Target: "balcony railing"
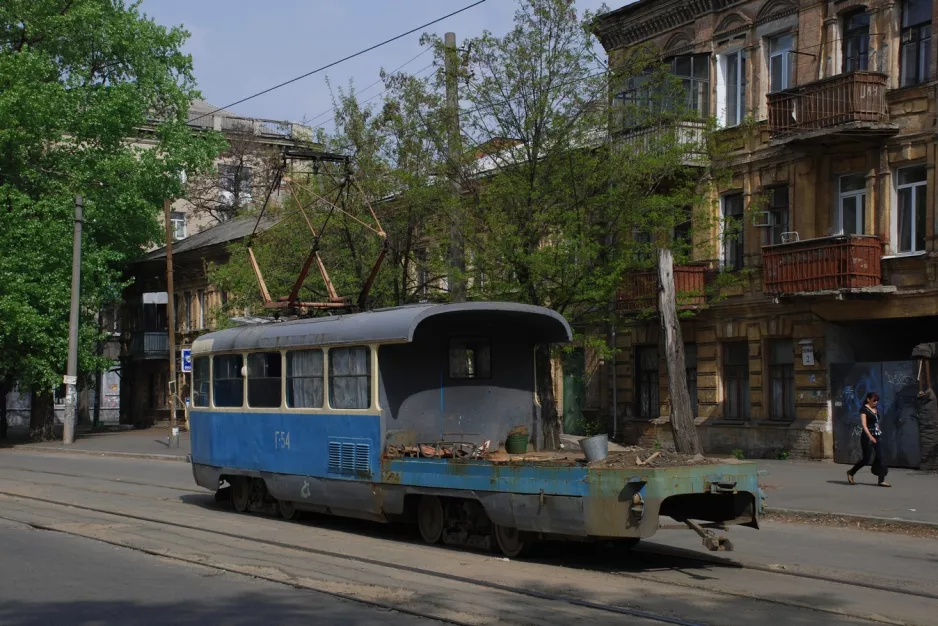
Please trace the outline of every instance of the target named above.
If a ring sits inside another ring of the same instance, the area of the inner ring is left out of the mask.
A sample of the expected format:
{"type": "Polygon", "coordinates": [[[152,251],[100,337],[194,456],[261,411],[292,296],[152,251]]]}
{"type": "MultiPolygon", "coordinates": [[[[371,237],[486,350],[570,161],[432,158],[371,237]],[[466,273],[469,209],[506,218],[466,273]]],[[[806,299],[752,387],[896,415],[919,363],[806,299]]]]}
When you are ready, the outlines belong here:
{"type": "Polygon", "coordinates": [[[768,95],[769,128],[773,138],[782,138],[801,133],[831,129],[851,123],[886,124],[889,120],[886,98],[886,74],[858,71],[820,80],[805,85],[768,95]]]}
{"type": "Polygon", "coordinates": [[[880,239],[874,236],[852,235],[821,238],[763,247],[764,276],[764,293],[775,295],[783,295],[880,287],[882,280],[881,263],[882,245],[880,239]]]}
{"type": "MultiPolygon", "coordinates": [[[[657,309],[658,297],[658,277],[656,271],[634,272],[627,277],[617,292],[616,309],[619,314],[646,309],[657,309]]],[[[675,266],[673,271],[677,304],[681,310],[702,308],[706,303],[705,291],[705,266],[688,265],[690,266],[675,266]]]]}
{"type": "Polygon", "coordinates": [[[705,142],[705,123],[698,121],[677,121],[647,127],[625,130],[618,135],[619,144],[636,153],[649,153],[654,154],[672,150],[676,148],[684,150],[683,161],[688,164],[702,164],[706,157],[705,142]]]}
{"type": "Polygon", "coordinates": [[[151,332],[137,331],[132,334],[129,349],[130,355],[134,357],[143,358],[168,358],[169,348],[168,333],[164,331],[162,332],[151,332]]]}

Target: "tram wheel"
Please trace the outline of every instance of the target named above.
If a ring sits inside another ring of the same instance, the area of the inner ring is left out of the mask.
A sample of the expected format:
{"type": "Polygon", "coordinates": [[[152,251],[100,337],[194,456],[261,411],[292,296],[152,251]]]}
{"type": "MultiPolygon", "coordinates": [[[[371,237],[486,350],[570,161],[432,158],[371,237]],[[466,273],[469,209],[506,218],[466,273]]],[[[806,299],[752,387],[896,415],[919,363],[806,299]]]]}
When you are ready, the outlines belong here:
{"type": "Polygon", "coordinates": [[[516,528],[497,525],[495,525],[495,536],[497,544],[500,550],[506,557],[515,558],[525,553],[530,546],[530,541],[526,539],[523,533],[516,528]]]}
{"type": "Polygon", "coordinates": [[[432,545],[438,543],[442,536],[444,525],[444,513],[442,504],[439,498],[435,496],[423,495],[420,499],[417,512],[418,526],[421,536],[425,542],[432,545]]]}
{"type": "Polygon", "coordinates": [[[289,521],[299,519],[300,513],[296,508],[293,502],[278,500],[278,508],[282,518],[289,521]]]}
{"type": "Polygon", "coordinates": [[[229,481],[231,484],[231,500],[235,510],[242,513],[246,512],[248,508],[250,500],[250,480],[244,477],[232,477],[229,481]]]}

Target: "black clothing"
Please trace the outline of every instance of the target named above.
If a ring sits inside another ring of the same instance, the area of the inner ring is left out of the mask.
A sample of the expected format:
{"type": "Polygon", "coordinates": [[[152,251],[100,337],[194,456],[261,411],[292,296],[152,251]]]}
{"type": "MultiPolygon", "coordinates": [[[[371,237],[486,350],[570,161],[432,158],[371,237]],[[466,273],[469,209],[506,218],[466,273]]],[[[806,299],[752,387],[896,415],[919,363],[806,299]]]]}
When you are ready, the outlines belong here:
{"type": "Polygon", "coordinates": [[[853,477],[864,465],[871,465],[872,472],[877,476],[880,483],[884,482],[888,471],[882,451],[882,433],[879,426],[877,413],[864,406],[861,410],[866,417],[867,428],[876,440],[875,444],[868,436],[864,430],[861,434],[861,442],[862,458],[847,472],[853,477]]]}

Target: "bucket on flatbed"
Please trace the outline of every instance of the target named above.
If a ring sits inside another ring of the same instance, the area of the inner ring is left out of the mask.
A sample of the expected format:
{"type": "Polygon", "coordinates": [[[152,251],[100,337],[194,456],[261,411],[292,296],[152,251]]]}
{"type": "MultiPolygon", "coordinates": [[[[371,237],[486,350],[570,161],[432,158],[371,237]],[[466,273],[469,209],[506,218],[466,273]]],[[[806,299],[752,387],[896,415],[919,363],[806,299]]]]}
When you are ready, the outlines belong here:
{"type": "Polygon", "coordinates": [[[581,439],[579,443],[588,462],[594,462],[604,460],[608,455],[608,436],[604,434],[581,439]]]}

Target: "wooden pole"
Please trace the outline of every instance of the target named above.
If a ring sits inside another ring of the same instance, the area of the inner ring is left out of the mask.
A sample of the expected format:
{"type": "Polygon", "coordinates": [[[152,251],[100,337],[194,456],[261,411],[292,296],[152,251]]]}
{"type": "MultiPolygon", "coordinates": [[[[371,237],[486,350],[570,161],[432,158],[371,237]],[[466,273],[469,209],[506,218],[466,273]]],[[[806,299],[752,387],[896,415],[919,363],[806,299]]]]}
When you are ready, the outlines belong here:
{"type": "Polygon", "coordinates": [[[178,431],[176,416],[176,386],[175,349],[175,306],[173,276],[173,262],[172,257],[173,231],[171,219],[171,200],[167,199],[164,203],[164,215],[166,231],[166,271],[168,302],[167,307],[169,365],[168,398],[170,409],[171,428],[170,443],[178,431]]]}
{"type": "Polygon", "coordinates": [[[670,419],[676,451],[689,454],[701,454],[701,448],[691,407],[689,393],[687,385],[683,341],[680,325],[677,315],[672,253],[670,249],[658,248],[659,308],[664,337],[665,355],[668,371],[671,412],[670,419]]]}

